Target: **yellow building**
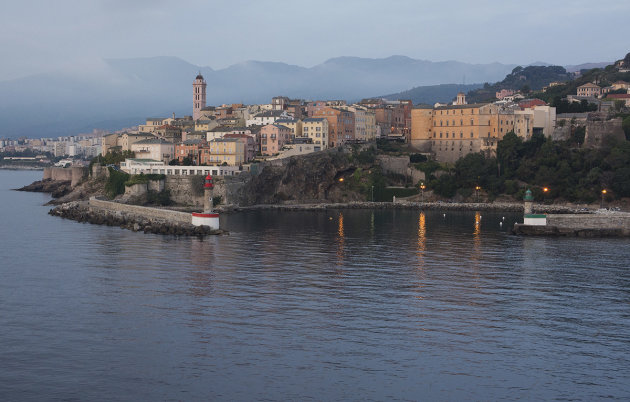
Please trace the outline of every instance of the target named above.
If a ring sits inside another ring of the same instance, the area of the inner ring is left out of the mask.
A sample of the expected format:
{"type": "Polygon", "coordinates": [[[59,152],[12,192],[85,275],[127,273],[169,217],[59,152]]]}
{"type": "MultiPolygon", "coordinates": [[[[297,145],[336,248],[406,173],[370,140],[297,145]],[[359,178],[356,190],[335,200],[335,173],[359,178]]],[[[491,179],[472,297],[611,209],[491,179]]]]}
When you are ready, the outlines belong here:
{"type": "Polygon", "coordinates": [[[157,138],[153,135],[148,133],[125,133],[120,136],[120,144],[122,151],[131,151],[131,145],[138,142],[144,140],[157,138]]]}
{"type": "Polygon", "coordinates": [[[303,124],[302,120],[290,119],[279,119],[274,122],[274,124],[279,124],[285,126],[291,130],[291,134],[293,138],[298,137],[303,137],[303,124]]]}
{"type": "Polygon", "coordinates": [[[305,118],[302,124],[302,136],[310,138],[315,146],[320,148],[318,150],[324,150],[328,148],[329,134],[328,120],[324,118],[305,118]]]}
{"type": "Polygon", "coordinates": [[[420,106],[413,109],[411,115],[412,124],[411,135],[411,145],[420,151],[433,153],[437,161],[452,163],[469,153],[483,152],[490,155],[495,152],[498,141],[508,132],[514,130],[514,113],[510,110],[505,110],[495,104],[467,104],[442,106],[436,108],[420,106]]]}
{"type": "Polygon", "coordinates": [[[138,128],[139,132],[144,133],[152,133],[165,123],[164,122],[167,118],[147,118],[146,123],[145,125],[139,125],[138,128]]]}
{"type": "Polygon", "coordinates": [[[208,165],[220,165],[224,163],[230,166],[237,166],[245,163],[245,151],[246,151],[244,142],[238,139],[229,138],[231,139],[216,139],[208,142],[208,146],[200,149],[200,163],[208,165]]]}
{"type": "Polygon", "coordinates": [[[119,134],[112,134],[101,137],[101,155],[105,155],[110,152],[114,149],[122,149],[116,147],[121,147],[121,140],[119,134]]]}

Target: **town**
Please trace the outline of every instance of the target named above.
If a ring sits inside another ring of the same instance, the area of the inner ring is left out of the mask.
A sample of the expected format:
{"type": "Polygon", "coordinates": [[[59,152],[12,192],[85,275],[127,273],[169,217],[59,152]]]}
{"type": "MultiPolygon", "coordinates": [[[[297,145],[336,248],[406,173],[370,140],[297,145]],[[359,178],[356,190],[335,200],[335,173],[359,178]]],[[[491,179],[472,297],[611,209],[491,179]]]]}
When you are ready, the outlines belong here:
{"type": "MultiPolygon", "coordinates": [[[[613,112],[630,107],[630,85],[627,81],[605,82],[587,82],[562,99],[565,105],[588,106],[579,113],[557,113],[557,108],[535,96],[566,86],[567,82],[551,82],[538,92],[499,88],[491,101],[468,104],[466,94],[459,92],[451,104],[415,105],[409,100],[366,99],[350,104],[343,100],[308,101],[280,96],[274,97],[269,104],[226,104],[211,107],[206,104],[207,83],[199,73],[192,83],[192,112],[191,116],[148,117],[145,124],[111,133],[95,129],[93,133],[66,137],[27,139],[0,139],[0,150],[4,155],[3,163],[35,162],[49,164],[54,161],[57,166],[85,165],[95,156],[116,153],[128,156],[119,166],[129,174],[150,173],[187,175],[191,174],[236,175],[249,169],[252,162],[274,160],[321,151],[350,144],[370,143],[377,140],[405,143],[422,155],[437,162],[451,164],[471,153],[496,154],[498,142],[510,131],[525,141],[537,133],[556,140],[567,139],[578,125],[586,129],[584,145],[596,145],[604,134],[623,138],[622,121],[613,112]]],[[[612,66],[618,73],[628,73],[629,67],[623,59],[612,66]]]]}

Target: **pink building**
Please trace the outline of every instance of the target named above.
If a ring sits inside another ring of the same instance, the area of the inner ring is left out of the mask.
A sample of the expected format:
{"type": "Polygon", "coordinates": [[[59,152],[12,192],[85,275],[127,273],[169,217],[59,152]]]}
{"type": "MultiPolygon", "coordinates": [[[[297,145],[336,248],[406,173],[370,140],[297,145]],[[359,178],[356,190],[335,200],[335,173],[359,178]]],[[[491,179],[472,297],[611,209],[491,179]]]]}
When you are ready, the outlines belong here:
{"type": "Polygon", "coordinates": [[[499,100],[501,100],[506,97],[514,95],[514,91],[512,90],[506,89],[502,89],[502,90],[495,93],[495,97],[499,100]]]}
{"type": "Polygon", "coordinates": [[[275,124],[268,124],[270,125],[263,126],[260,131],[261,140],[261,151],[262,155],[272,155],[277,154],[284,145],[290,141],[291,135],[291,130],[286,126],[275,124]]]}

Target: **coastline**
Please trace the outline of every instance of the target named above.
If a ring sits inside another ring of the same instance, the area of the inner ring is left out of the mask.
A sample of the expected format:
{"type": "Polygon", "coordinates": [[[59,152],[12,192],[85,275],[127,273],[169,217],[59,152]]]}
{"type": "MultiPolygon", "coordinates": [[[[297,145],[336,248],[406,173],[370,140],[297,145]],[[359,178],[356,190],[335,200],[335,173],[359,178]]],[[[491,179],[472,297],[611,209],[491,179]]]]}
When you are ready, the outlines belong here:
{"type": "Polygon", "coordinates": [[[0,165],[0,170],[14,170],[19,171],[17,170],[30,171],[43,171],[45,167],[31,166],[18,166],[4,165],[0,165]]]}
{"type": "MultiPolygon", "coordinates": [[[[401,200],[396,202],[359,202],[335,203],[291,204],[263,204],[248,206],[226,205],[214,208],[219,212],[228,214],[231,213],[262,210],[293,211],[318,211],[342,209],[406,209],[458,211],[472,211],[523,212],[523,203],[462,203],[440,202],[409,202],[401,200]]],[[[572,206],[536,204],[533,209],[538,212],[565,214],[588,213],[572,206]]]]}

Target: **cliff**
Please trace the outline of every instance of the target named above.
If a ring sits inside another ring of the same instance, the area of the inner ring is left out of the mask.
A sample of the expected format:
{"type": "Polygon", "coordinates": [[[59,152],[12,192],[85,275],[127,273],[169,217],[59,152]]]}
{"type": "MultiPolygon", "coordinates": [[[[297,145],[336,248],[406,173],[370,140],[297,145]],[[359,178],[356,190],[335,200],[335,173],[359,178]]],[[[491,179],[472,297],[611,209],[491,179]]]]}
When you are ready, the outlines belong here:
{"type": "Polygon", "coordinates": [[[244,206],[262,204],[297,203],[341,202],[365,200],[365,196],[355,184],[352,179],[357,179],[353,175],[359,168],[371,168],[375,162],[373,148],[369,146],[360,147],[336,148],[321,152],[264,163],[252,172],[233,178],[229,177],[218,183],[218,194],[223,196],[228,203],[244,206]],[[364,157],[358,157],[361,153],[364,157]]]}

